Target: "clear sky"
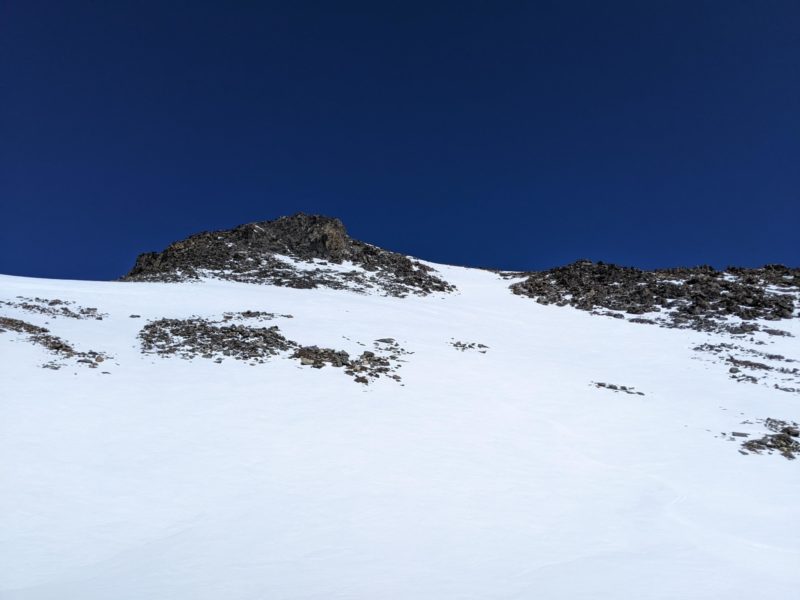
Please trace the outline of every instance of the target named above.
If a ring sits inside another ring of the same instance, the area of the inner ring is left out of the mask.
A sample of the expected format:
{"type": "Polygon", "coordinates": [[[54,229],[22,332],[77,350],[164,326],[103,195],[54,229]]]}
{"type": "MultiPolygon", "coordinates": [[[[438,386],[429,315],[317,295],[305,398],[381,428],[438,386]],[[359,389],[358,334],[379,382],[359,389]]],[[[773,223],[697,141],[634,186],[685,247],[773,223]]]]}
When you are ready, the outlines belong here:
{"type": "Polygon", "coordinates": [[[355,2],[49,1],[0,1],[0,273],[69,278],[110,279],[127,272],[138,252],[156,250],[189,234],[302,211],[340,217],[354,237],[434,261],[514,269],[545,268],[584,258],[638,266],[800,264],[800,4],[797,0],[470,2],[355,2]]]}

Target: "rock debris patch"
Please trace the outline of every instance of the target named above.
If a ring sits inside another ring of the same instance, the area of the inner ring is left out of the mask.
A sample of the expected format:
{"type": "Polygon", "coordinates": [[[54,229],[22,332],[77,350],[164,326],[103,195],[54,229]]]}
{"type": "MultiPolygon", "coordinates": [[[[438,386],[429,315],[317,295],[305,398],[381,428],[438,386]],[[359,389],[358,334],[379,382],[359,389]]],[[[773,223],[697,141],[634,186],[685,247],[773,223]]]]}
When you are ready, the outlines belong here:
{"type": "MultiPolygon", "coordinates": [[[[567,266],[540,272],[502,273],[504,278],[525,278],[509,286],[513,293],[532,298],[542,304],[568,305],[579,309],[636,323],[653,324],[673,328],[689,328],[701,331],[747,334],[762,329],[754,320],[776,321],[795,318],[800,294],[800,269],[775,264],[756,269],[731,267],[723,272],[710,267],[680,268],[647,271],[605,263],[582,260],[567,266]]],[[[768,327],[764,331],[769,335],[789,335],[785,331],[768,327]]]]}
{"type": "MultiPolygon", "coordinates": [[[[189,360],[197,358],[210,359],[220,363],[227,359],[246,361],[252,365],[260,364],[285,353],[287,358],[297,360],[301,365],[320,369],[327,366],[342,369],[358,383],[367,384],[381,377],[386,377],[399,382],[401,378],[397,373],[405,355],[413,354],[402,348],[393,338],[383,338],[373,343],[374,350],[365,350],[358,356],[353,357],[345,351],[311,345],[302,345],[285,337],[277,325],[266,327],[236,323],[236,319],[248,319],[269,320],[278,316],[272,313],[256,313],[252,310],[239,313],[225,313],[219,321],[197,317],[186,319],[160,319],[149,322],[142,328],[138,336],[142,353],[170,357],[174,356],[189,360]]],[[[278,315],[290,319],[292,315],[278,315]]]]}
{"type": "Polygon", "coordinates": [[[643,396],[645,395],[643,392],[637,391],[634,387],[630,386],[620,385],[603,382],[593,382],[590,384],[597,388],[601,389],[605,389],[620,393],[626,393],[626,394],[643,396]]]}
{"type": "Polygon", "coordinates": [[[352,363],[348,352],[335,350],[328,348],[321,348],[315,345],[313,346],[300,346],[290,357],[299,360],[301,365],[317,368],[321,368],[328,365],[338,368],[348,366],[352,363]]]}
{"type": "Polygon", "coordinates": [[[366,385],[381,377],[387,377],[398,382],[402,381],[401,376],[397,374],[397,370],[402,367],[403,357],[413,353],[404,349],[392,338],[381,338],[373,342],[374,351],[367,350],[362,352],[359,356],[351,358],[347,352],[313,346],[304,346],[297,349],[291,357],[300,360],[301,364],[317,368],[321,368],[327,365],[338,368],[343,368],[346,375],[351,376],[355,382],[366,385]]]}
{"type": "Polygon", "coordinates": [[[335,351],[328,349],[319,349],[315,347],[301,349],[295,357],[300,357],[302,364],[310,364],[314,367],[321,368],[326,362],[334,367],[344,368],[345,374],[352,377],[356,383],[367,384],[382,376],[387,376],[397,381],[401,380],[400,376],[394,373],[393,364],[387,357],[378,355],[371,351],[364,351],[359,356],[352,358],[345,351],[335,351]],[[309,353],[313,358],[313,363],[309,362],[309,353]]]}
{"type": "Polygon", "coordinates": [[[81,306],[71,301],[59,299],[51,299],[35,297],[31,298],[27,297],[17,296],[14,300],[6,301],[0,300],[0,305],[7,306],[25,311],[30,313],[34,313],[56,318],[61,317],[76,319],[88,319],[101,320],[109,315],[100,312],[97,308],[81,306]]]}
{"type": "Polygon", "coordinates": [[[489,347],[481,343],[471,342],[464,342],[455,340],[451,338],[450,345],[456,349],[462,352],[468,351],[477,351],[480,353],[484,354],[488,351],[489,347]]]}
{"type": "Polygon", "coordinates": [[[110,358],[109,354],[92,350],[86,351],[78,351],[70,344],[61,338],[54,335],[46,328],[17,319],[6,317],[0,317],[0,333],[11,331],[25,335],[30,342],[43,348],[58,356],[58,359],[45,363],[42,367],[54,370],[58,370],[67,364],[65,360],[69,359],[93,369],[110,358]]]}
{"type": "MultiPolygon", "coordinates": [[[[790,460],[794,460],[800,452],[800,428],[796,422],[788,422],[767,417],[762,423],[770,432],[757,439],[748,439],[742,443],[740,453],[745,454],[751,453],[760,454],[765,453],[770,454],[777,453],[790,460]]],[[[730,436],[731,441],[740,436],[748,436],[734,431],[730,436]]]]}
{"type": "Polygon", "coordinates": [[[338,219],[301,213],[275,220],[247,224],[228,230],[201,233],[172,244],[163,251],[143,254],[138,257],[133,268],[122,280],[175,282],[196,280],[204,277],[297,288],[312,288],[323,287],[364,292],[375,290],[388,296],[426,295],[436,292],[453,292],[455,287],[439,277],[431,267],[398,253],[392,252],[352,239],[338,219]]]}
{"type": "Polygon", "coordinates": [[[186,359],[198,357],[222,361],[225,357],[257,363],[262,363],[271,357],[288,350],[296,345],[281,334],[277,326],[259,327],[237,324],[228,324],[197,317],[188,319],[173,319],[165,318],[149,322],[143,327],[138,335],[143,353],[149,353],[165,356],[176,356],[186,359]]]}
{"type": "Polygon", "coordinates": [[[780,391],[792,393],[800,393],[800,368],[794,365],[800,361],[779,354],[766,352],[737,343],[722,342],[714,344],[706,343],[693,347],[694,351],[707,356],[715,363],[727,367],[728,376],[736,382],[766,385],[780,391]]]}

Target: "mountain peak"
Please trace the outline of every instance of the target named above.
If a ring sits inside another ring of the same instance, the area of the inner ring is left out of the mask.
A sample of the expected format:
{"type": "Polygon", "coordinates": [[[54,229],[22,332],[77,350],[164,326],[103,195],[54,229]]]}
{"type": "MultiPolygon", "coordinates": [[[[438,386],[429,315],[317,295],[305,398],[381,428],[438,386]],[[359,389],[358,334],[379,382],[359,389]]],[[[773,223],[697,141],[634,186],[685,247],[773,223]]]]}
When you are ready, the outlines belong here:
{"type": "Polygon", "coordinates": [[[451,292],[454,287],[436,275],[434,269],[414,259],[351,238],[340,220],[332,217],[299,213],[269,221],[261,221],[241,225],[232,229],[199,233],[170,245],[161,252],[151,252],[140,255],[131,271],[123,277],[123,281],[162,281],[171,282],[210,278],[302,288],[324,287],[362,291],[373,289],[391,296],[425,295],[435,292],[451,292]]]}
{"type": "Polygon", "coordinates": [[[311,215],[300,212],[293,215],[281,217],[272,221],[255,222],[242,225],[234,229],[232,233],[244,240],[257,244],[265,244],[286,255],[306,260],[316,259],[327,260],[339,263],[350,258],[352,241],[348,234],[344,225],[339,219],[321,215],[311,215]]]}

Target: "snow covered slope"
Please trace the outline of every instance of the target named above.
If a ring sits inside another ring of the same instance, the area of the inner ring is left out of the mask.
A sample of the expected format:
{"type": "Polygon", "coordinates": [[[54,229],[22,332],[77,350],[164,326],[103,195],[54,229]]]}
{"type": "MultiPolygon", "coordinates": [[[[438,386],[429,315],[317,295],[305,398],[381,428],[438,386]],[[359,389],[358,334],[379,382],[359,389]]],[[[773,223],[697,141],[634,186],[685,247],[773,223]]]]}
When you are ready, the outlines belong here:
{"type": "Polygon", "coordinates": [[[569,306],[543,305],[508,290],[514,280],[492,272],[427,264],[458,291],[401,298],[342,289],[303,289],[218,280],[178,282],[86,282],[0,277],[0,404],[0,596],[1,600],[348,599],[558,599],[637,598],[690,599],[795,597],[800,584],[800,461],[786,460],[779,451],[754,453],[740,443],[774,433],[763,420],[800,421],[800,396],[793,388],[793,360],[800,359],[800,319],[787,319],[778,325],[791,336],[672,329],[591,314],[569,306]],[[349,368],[311,359],[292,358],[300,347],[313,345],[349,353],[349,368]],[[191,339],[165,337],[172,326],[162,319],[189,320],[207,333],[191,339]],[[238,325],[239,337],[214,349],[215,331],[238,325]],[[149,353],[144,353],[140,333],[148,323],[159,323],[149,353]],[[174,343],[194,358],[156,353],[174,343]],[[288,342],[281,350],[272,348],[277,335],[288,342]],[[753,381],[735,377],[753,372],[753,381]]]}

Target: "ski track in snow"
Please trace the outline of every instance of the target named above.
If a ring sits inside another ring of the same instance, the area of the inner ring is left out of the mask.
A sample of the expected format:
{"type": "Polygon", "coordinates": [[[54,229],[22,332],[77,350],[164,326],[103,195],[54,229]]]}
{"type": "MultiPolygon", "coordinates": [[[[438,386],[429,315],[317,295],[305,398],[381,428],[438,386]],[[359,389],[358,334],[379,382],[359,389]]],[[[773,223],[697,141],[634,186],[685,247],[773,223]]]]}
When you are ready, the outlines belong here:
{"type": "MultiPolygon", "coordinates": [[[[744,431],[756,438],[766,432],[757,419],[800,420],[800,395],[729,379],[726,365],[697,359],[696,345],[731,340],[730,336],[633,324],[564,307],[544,306],[508,291],[511,281],[490,272],[432,264],[459,292],[404,299],[324,289],[304,290],[216,281],[177,284],[59,281],[0,276],[0,300],[28,297],[58,298],[100,310],[103,320],[75,320],[0,306],[3,315],[46,327],[81,351],[94,350],[112,356],[93,370],[67,359],[59,371],[40,368],[54,356],[13,331],[0,334],[0,597],[4,600],[91,599],[458,599],[736,598],[794,597],[800,584],[800,465],[776,455],[741,455],[719,432],[744,431]],[[256,326],[277,325],[288,339],[358,354],[389,336],[414,355],[402,356],[401,383],[382,378],[364,387],[334,368],[312,369],[280,355],[254,367],[239,361],[184,360],[141,354],[137,333],[151,319],[219,316],[249,309],[285,315],[256,326]],[[597,389],[592,381],[633,386],[644,397],[597,389]],[[451,340],[486,344],[487,353],[456,351],[451,340]]],[[[796,319],[778,324],[796,337],[761,337],[764,350],[800,360],[800,327],[796,319]]]]}

